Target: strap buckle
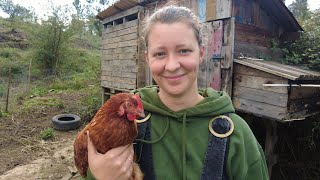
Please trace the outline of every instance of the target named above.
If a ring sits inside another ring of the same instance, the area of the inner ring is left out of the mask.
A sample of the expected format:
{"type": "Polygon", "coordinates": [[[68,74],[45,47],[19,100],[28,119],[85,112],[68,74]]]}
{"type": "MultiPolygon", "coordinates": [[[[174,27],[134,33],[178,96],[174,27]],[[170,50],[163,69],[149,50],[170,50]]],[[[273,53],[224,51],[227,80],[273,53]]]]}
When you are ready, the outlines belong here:
{"type": "Polygon", "coordinates": [[[149,114],[144,118],[142,119],[138,119],[134,120],[137,122],[135,123],[141,124],[139,123],[143,123],[150,119],[151,115],[151,113],[147,113],[149,114]]]}
{"type": "Polygon", "coordinates": [[[224,115],[220,115],[220,116],[214,118],[209,121],[209,130],[211,133],[213,135],[219,138],[225,138],[231,135],[231,134],[234,130],[234,124],[230,117],[224,115]],[[229,131],[223,134],[220,134],[214,131],[212,127],[213,122],[218,119],[219,119],[219,118],[227,120],[230,124],[230,128],[229,131]]]}

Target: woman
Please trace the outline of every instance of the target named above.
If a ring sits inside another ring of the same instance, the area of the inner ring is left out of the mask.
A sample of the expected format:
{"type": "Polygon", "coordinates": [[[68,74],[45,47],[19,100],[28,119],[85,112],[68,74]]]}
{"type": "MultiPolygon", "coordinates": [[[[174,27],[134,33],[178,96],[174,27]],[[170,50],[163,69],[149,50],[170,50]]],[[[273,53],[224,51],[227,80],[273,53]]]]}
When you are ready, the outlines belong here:
{"type": "MultiPolygon", "coordinates": [[[[138,137],[139,145],[137,152],[140,156],[140,165],[145,175],[145,179],[264,179],[268,179],[266,164],[263,152],[250,129],[243,119],[236,115],[230,99],[227,94],[209,88],[202,90],[197,89],[197,77],[199,65],[203,61],[204,49],[202,43],[201,24],[195,15],[188,8],[173,6],[169,6],[158,10],[146,21],[145,29],[146,59],[154,79],[158,86],[146,87],[133,92],[139,93],[143,102],[145,110],[151,114],[151,118],[138,129],[144,133],[138,137]],[[224,137],[216,137],[221,135],[224,137]]],[[[91,143],[89,143],[89,168],[96,179],[128,179],[132,172],[133,146],[129,145],[113,149],[104,154],[97,153],[91,143]]],[[[88,178],[93,177],[89,174],[88,178]]]]}

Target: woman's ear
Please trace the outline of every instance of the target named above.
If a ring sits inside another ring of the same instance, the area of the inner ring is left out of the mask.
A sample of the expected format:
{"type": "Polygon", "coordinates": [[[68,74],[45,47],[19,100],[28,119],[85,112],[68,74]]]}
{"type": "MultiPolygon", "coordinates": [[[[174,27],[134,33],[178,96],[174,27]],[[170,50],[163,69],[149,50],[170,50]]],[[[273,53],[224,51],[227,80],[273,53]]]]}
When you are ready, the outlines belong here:
{"type": "Polygon", "coordinates": [[[149,64],[148,57],[148,53],[146,49],[145,54],[144,52],[146,62],[149,64]]]}
{"type": "Polygon", "coordinates": [[[201,45],[200,50],[200,63],[202,63],[204,56],[205,52],[204,54],[205,50],[205,49],[204,45],[201,45]]]}

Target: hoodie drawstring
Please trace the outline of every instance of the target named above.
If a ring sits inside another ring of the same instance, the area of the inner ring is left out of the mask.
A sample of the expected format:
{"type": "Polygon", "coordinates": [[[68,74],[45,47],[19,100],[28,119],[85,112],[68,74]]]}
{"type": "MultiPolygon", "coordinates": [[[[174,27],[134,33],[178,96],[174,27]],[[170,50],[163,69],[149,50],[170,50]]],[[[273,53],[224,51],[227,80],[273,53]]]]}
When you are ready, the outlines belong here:
{"type": "Polygon", "coordinates": [[[167,116],[166,122],[166,126],[164,131],[162,135],[157,139],[148,141],[148,140],[138,139],[134,140],[136,141],[148,144],[153,144],[159,142],[164,136],[168,130],[169,128],[169,120],[167,116]]]}
{"type": "Polygon", "coordinates": [[[183,180],[186,180],[186,133],[185,135],[186,131],[186,117],[187,113],[184,113],[182,123],[182,174],[183,180]]]}

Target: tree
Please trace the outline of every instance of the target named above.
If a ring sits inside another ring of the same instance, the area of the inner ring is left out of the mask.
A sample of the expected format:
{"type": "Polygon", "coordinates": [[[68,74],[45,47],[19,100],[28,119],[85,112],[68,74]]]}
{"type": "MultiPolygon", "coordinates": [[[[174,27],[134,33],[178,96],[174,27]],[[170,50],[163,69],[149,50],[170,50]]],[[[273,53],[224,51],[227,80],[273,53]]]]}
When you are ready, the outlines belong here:
{"type": "Polygon", "coordinates": [[[105,8],[106,8],[110,1],[108,0],[86,0],[86,2],[85,2],[78,0],[74,0],[73,2],[73,6],[74,6],[77,12],[77,17],[81,20],[85,21],[85,25],[84,29],[91,34],[96,34],[100,36],[102,35],[102,27],[103,27],[101,22],[95,18],[97,14],[103,10],[105,8]]]}
{"type": "Polygon", "coordinates": [[[48,16],[48,20],[43,21],[39,29],[35,32],[33,46],[35,50],[35,60],[42,70],[43,74],[49,76],[53,75],[57,75],[58,71],[59,64],[63,63],[63,59],[67,56],[69,48],[72,44],[72,39],[75,34],[74,29],[67,25],[65,20],[63,16],[64,13],[62,7],[57,7],[53,12],[52,16],[48,16]]]}
{"type": "Polygon", "coordinates": [[[26,8],[19,5],[15,5],[12,1],[13,0],[0,0],[0,7],[3,11],[4,12],[8,14],[10,19],[13,21],[14,21],[14,19],[18,17],[22,19],[22,20],[26,20],[33,21],[35,18],[35,14],[33,10],[29,9],[26,8]]]}
{"type": "Polygon", "coordinates": [[[310,18],[310,13],[311,13],[309,9],[308,8],[308,0],[297,0],[293,2],[289,5],[288,9],[289,7],[289,9],[295,17],[299,20],[305,20],[309,18],[310,18]]]}

